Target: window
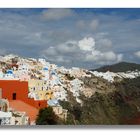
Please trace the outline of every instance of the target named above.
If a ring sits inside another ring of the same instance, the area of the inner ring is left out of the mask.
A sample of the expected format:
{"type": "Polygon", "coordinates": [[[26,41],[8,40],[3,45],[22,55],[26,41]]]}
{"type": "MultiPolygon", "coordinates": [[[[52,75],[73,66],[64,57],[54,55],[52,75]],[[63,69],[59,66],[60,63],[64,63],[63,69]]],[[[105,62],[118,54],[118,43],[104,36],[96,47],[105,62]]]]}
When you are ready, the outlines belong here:
{"type": "Polygon", "coordinates": [[[16,100],[16,93],[13,93],[13,100],[16,100]]]}

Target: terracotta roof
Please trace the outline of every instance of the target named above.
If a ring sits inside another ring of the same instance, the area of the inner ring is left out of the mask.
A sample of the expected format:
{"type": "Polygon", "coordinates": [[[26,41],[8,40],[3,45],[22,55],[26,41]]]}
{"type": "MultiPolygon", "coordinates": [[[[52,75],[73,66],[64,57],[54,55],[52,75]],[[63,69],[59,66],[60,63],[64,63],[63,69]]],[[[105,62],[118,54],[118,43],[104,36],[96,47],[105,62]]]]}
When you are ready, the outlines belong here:
{"type": "Polygon", "coordinates": [[[13,100],[9,101],[10,108],[12,108],[17,111],[26,112],[27,116],[31,117],[30,118],[31,123],[32,122],[35,121],[36,118],[38,113],[38,109],[20,100],[13,100]]]}

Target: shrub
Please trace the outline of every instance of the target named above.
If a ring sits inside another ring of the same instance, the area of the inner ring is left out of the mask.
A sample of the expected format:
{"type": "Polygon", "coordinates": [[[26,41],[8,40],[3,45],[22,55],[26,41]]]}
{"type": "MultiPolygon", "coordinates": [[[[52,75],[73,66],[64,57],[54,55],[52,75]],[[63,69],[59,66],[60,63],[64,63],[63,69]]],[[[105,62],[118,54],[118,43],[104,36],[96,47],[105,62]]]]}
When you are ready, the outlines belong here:
{"type": "Polygon", "coordinates": [[[57,123],[58,118],[53,111],[52,107],[46,107],[48,108],[43,108],[39,110],[39,112],[38,116],[36,120],[36,125],[56,125],[57,123]]]}

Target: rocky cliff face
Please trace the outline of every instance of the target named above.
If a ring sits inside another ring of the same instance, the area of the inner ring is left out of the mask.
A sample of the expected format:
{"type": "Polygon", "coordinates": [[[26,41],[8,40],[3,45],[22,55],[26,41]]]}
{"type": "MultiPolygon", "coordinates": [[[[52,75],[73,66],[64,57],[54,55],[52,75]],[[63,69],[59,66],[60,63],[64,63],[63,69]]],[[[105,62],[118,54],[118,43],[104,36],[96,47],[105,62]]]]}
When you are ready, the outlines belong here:
{"type": "Polygon", "coordinates": [[[140,124],[139,114],[140,110],[140,77],[139,77],[132,79],[123,79],[120,81],[116,80],[116,81],[111,83],[104,79],[93,75],[89,78],[83,78],[82,80],[87,91],[85,89],[85,92],[81,93],[80,99],[82,100],[82,104],[79,104],[75,101],[74,103],[74,99],[72,100],[69,99],[69,102],[61,102],[61,105],[66,109],[67,109],[69,114],[68,117],[66,124],[84,124],[88,125],[97,124],[140,124]]]}

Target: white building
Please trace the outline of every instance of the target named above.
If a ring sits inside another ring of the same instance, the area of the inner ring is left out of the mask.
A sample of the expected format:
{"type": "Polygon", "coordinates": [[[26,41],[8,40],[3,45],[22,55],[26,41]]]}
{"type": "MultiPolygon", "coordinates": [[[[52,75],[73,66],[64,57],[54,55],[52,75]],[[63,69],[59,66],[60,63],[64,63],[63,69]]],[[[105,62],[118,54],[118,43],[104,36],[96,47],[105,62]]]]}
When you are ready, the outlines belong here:
{"type": "Polygon", "coordinates": [[[20,63],[18,67],[18,71],[20,71],[24,73],[29,72],[29,65],[25,63],[20,63]]]}
{"type": "Polygon", "coordinates": [[[0,111],[0,125],[10,125],[11,124],[11,120],[12,114],[13,113],[9,112],[0,111]]]}

